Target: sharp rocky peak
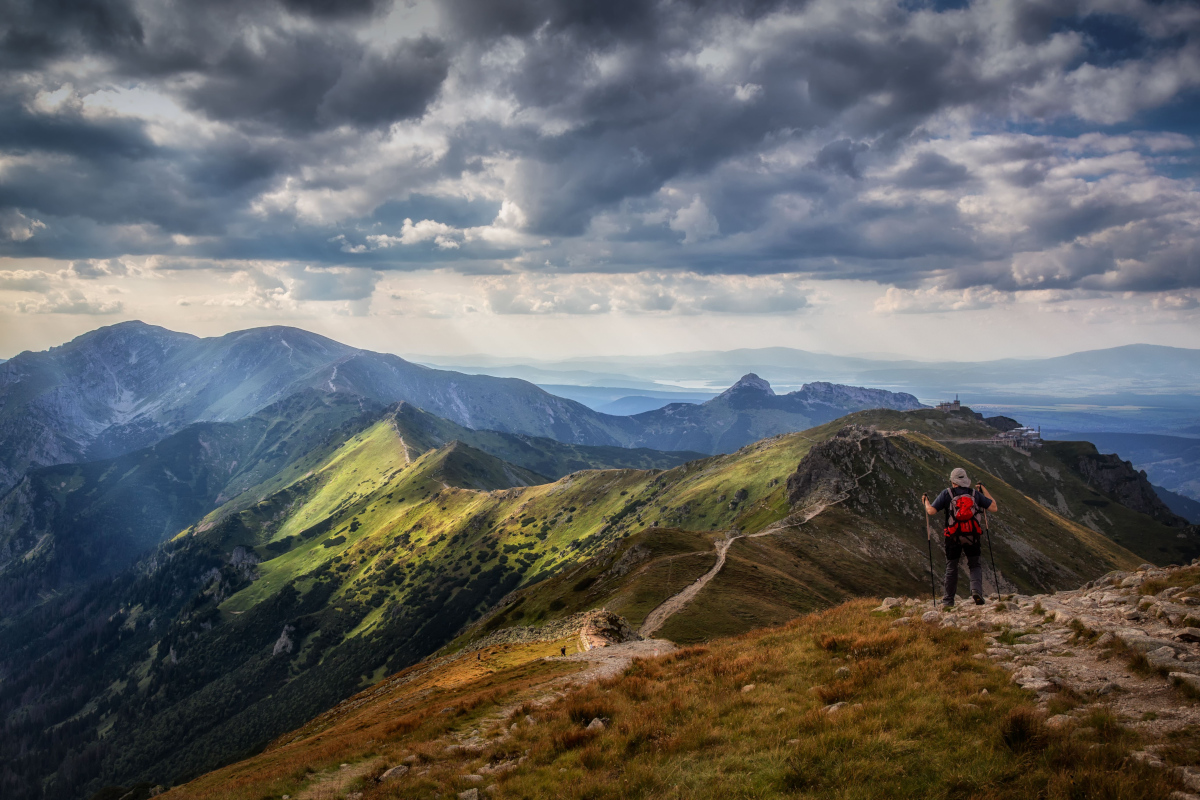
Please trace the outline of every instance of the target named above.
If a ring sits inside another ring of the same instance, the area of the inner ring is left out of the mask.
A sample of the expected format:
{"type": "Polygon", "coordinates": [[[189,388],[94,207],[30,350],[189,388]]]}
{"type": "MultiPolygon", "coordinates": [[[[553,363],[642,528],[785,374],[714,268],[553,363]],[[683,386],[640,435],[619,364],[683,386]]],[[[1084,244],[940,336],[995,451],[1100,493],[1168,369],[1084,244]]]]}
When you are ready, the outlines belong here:
{"type": "Polygon", "coordinates": [[[719,396],[718,399],[730,396],[736,394],[740,394],[748,392],[755,392],[764,394],[770,396],[775,396],[775,393],[768,381],[764,380],[754,373],[747,373],[728,389],[719,396]]]}

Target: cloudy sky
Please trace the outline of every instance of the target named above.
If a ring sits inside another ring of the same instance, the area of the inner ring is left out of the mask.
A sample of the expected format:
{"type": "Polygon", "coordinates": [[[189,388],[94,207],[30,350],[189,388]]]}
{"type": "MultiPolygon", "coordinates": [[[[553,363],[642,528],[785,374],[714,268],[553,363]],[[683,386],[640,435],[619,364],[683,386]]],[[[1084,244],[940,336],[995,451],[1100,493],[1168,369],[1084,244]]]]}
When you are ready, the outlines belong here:
{"type": "Polygon", "coordinates": [[[94,327],[134,318],[206,335],[264,324],[293,324],[373,349],[404,353],[560,356],[779,345],[841,353],[1037,355],[1137,342],[1200,346],[1200,3],[1166,0],[795,0],[435,0],[0,0],[0,357],[53,345],[94,327]]]}

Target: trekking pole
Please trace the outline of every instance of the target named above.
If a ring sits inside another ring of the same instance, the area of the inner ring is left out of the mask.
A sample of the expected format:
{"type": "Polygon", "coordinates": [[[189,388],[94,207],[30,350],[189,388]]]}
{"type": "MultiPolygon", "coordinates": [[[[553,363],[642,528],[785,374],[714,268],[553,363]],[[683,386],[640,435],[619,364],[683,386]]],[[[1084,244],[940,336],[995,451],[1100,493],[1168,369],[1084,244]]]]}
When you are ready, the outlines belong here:
{"type": "Polygon", "coordinates": [[[985,532],[988,540],[990,558],[992,563],[994,580],[996,584],[997,594],[997,603],[1001,602],[999,582],[994,556],[994,552],[990,535],[990,528],[987,511],[983,510],[983,515],[985,532]]]}
{"type": "Polygon", "coordinates": [[[932,601],[935,611],[937,603],[936,584],[934,576],[932,553],[932,538],[929,520],[929,516],[924,507],[927,498],[924,494],[922,497],[922,512],[925,516],[927,545],[931,582],[931,593],[932,601]]]}

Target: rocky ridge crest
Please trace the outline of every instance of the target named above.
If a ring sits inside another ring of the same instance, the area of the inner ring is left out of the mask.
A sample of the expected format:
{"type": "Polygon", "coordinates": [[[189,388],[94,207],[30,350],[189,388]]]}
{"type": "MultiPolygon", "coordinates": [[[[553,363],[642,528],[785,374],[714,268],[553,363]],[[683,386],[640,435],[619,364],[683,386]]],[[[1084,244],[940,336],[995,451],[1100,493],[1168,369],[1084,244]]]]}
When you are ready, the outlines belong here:
{"type": "Polygon", "coordinates": [[[886,598],[875,611],[901,614],[891,625],[925,624],[985,631],[989,649],[975,658],[991,659],[1011,673],[1013,682],[1033,693],[1047,725],[1083,739],[1097,738],[1097,730],[1086,726],[1086,717],[1097,708],[1109,711],[1146,743],[1133,757],[1152,766],[1175,770],[1188,792],[1174,792],[1171,800],[1200,800],[1200,768],[1173,761],[1173,738],[1200,725],[1200,573],[1199,558],[1187,566],[1156,567],[1147,563],[1135,571],[1114,571],[1077,589],[1048,594],[1004,596],[1000,603],[992,596],[982,607],[968,603],[945,611],[933,607],[931,599],[886,598]]]}

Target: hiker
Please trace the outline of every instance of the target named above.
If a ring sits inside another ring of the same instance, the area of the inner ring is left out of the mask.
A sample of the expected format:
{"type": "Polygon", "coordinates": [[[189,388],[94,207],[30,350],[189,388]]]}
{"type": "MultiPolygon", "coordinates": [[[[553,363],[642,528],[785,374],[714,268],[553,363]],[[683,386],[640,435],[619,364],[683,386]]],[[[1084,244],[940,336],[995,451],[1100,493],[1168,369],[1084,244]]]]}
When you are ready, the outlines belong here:
{"type": "Polygon", "coordinates": [[[998,504],[981,483],[974,490],[965,469],[956,468],[950,474],[951,486],[941,492],[931,505],[927,495],[922,496],[927,515],[932,516],[945,511],[944,548],[947,561],[944,583],[943,608],[950,608],[954,606],[958,582],[960,557],[966,554],[972,598],[977,606],[984,603],[982,594],[981,539],[983,530],[978,517],[986,510],[998,511],[998,504]]]}
{"type": "Polygon", "coordinates": [[[565,658],[566,652],[566,647],[562,646],[560,649],[562,656],[564,656],[565,658]]]}

